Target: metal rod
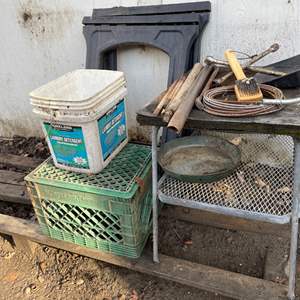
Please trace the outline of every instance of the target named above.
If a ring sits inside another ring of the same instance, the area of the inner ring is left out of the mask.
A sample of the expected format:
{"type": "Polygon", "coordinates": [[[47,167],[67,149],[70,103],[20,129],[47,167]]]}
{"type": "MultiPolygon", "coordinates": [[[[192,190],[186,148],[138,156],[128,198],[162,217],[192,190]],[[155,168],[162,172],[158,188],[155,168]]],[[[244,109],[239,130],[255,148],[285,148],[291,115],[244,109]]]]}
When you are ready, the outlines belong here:
{"type": "Polygon", "coordinates": [[[157,196],[158,192],[157,187],[158,182],[157,165],[157,139],[158,127],[154,126],[152,128],[152,195],[153,217],[153,261],[157,263],[159,263],[158,250],[158,201],[157,196]]]}
{"type": "MultiPolygon", "coordinates": [[[[272,45],[267,49],[260,53],[256,55],[252,58],[243,66],[242,67],[244,68],[251,65],[260,60],[269,54],[273,52],[276,52],[279,48],[279,44],[276,43],[272,45]]],[[[233,75],[233,72],[229,72],[220,78],[215,80],[215,84],[216,83],[220,85],[229,78],[233,75]]]]}
{"type": "MultiPolygon", "coordinates": [[[[242,66],[243,69],[245,69],[258,73],[262,73],[270,75],[282,77],[280,76],[286,76],[287,74],[286,72],[274,71],[276,70],[269,69],[265,67],[261,67],[249,65],[250,66],[242,66]]],[[[225,61],[213,58],[212,56],[207,56],[203,62],[209,65],[214,65],[219,67],[226,68],[226,69],[230,68],[228,63],[225,61]]]]}
{"type": "Polygon", "coordinates": [[[294,138],[294,175],[293,198],[293,204],[291,220],[291,233],[290,256],[289,258],[290,262],[289,278],[288,289],[288,298],[291,300],[295,300],[295,290],[296,272],[297,254],[298,232],[299,205],[300,189],[300,138],[294,138]]]}

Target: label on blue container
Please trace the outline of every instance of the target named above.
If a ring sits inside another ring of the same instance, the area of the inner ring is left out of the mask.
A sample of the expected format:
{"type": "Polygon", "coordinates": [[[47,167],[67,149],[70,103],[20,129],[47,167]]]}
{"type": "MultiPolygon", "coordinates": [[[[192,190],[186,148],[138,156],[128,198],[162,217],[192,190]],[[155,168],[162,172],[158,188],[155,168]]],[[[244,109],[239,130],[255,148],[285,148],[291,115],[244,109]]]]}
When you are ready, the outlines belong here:
{"type": "Polygon", "coordinates": [[[54,153],[56,158],[57,162],[64,165],[79,168],[89,168],[88,160],[84,141],[82,129],[81,127],[76,127],[59,124],[52,124],[44,122],[44,126],[46,131],[54,153]]]}
{"type": "Polygon", "coordinates": [[[126,125],[125,104],[124,98],[117,104],[113,107],[104,115],[98,119],[98,125],[100,140],[102,151],[103,160],[106,160],[121,143],[126,139],[127,135],[126,125]]]}

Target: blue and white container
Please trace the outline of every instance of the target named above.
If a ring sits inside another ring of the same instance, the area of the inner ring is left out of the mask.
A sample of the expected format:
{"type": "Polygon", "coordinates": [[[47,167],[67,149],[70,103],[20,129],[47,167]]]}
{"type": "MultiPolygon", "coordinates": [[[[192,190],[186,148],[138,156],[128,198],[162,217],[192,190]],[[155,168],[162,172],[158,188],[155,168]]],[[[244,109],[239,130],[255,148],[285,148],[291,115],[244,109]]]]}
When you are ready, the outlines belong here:
{"type": "Polygon", "coordinates": [[[57,167],[77,172],[94,174],[100,172],[116,155],[128,143],[128,137],[126,115],[126,98],[127,92],[125,79],[123,73],[118,71],[80,69],[66,74],[59,78],[46,84],[30,93],[30,101],[33,106],[33,111],[40,116],[44,133],[54,162],[57,167]]]}

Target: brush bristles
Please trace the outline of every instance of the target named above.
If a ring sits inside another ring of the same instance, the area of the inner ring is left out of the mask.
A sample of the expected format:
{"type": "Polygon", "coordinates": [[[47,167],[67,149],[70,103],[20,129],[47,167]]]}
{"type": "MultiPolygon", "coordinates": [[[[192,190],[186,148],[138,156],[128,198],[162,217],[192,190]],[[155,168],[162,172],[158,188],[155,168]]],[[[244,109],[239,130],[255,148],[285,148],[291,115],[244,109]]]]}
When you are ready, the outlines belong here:
{"type": "Polygon", "coordinates": [[[263,96],[258,84],[257,83],[254,78],[247,78],[243,80],[237,80],[235,86],[235,91],[237,98],[238,101],[243,101],[256,102],[262,100],[263,96]]]}
{"type": "Polygon", "coordinates": [[[240,94],[248,95],[252,95],[258,93],[260,93],[260,89],[257,83],[254,78],[247,78],[249,79],[241,80],[236,81],[236,85],[240,92],[240,94]]]}

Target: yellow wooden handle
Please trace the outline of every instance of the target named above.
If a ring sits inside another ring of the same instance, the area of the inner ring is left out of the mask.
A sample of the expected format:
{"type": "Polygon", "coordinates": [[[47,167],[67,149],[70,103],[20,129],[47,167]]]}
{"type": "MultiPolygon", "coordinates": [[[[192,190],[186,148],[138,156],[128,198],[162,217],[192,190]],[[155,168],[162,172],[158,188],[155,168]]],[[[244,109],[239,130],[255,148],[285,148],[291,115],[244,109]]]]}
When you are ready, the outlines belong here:
{"type": "Polygon", "coordinates": [[[241,80],[246,78],[246,77],[240,64],[236,57],[235,53],[231,50],[226,50],[225,53],[225,57],[227,60],[237,80],[241,80]]]}

